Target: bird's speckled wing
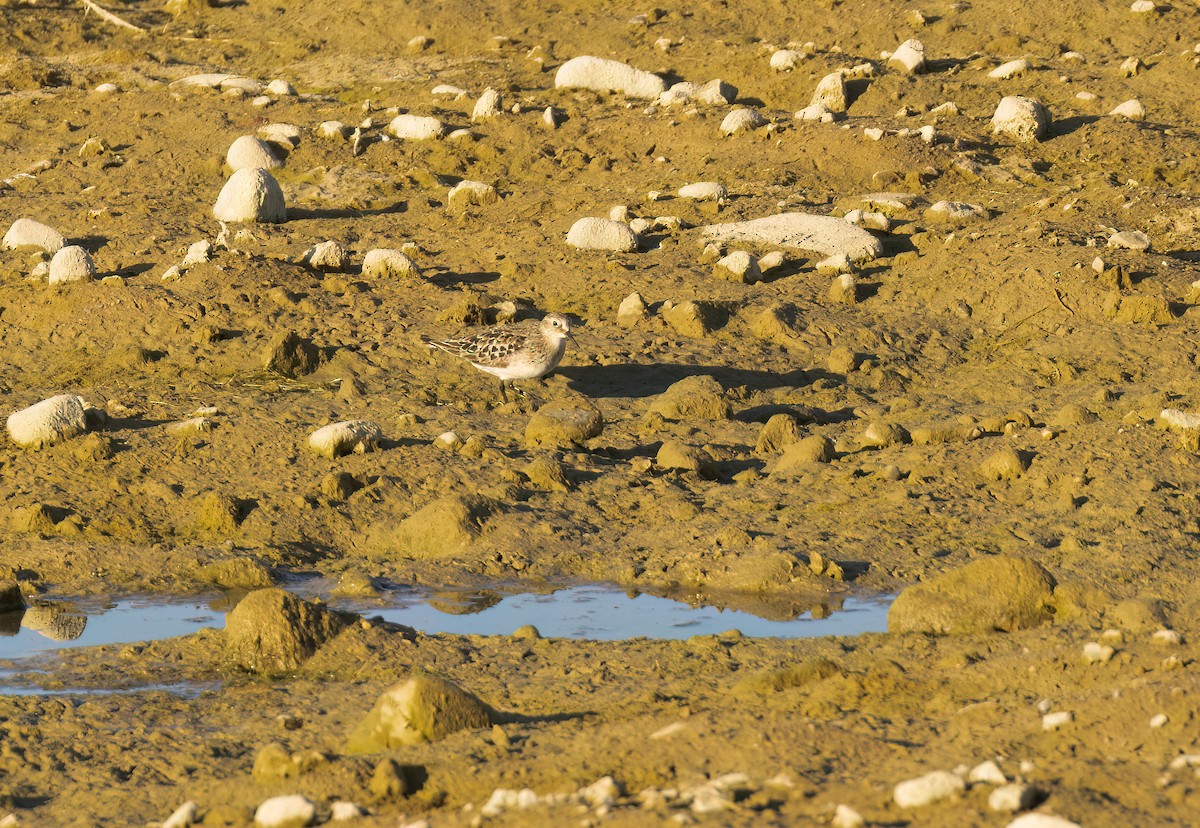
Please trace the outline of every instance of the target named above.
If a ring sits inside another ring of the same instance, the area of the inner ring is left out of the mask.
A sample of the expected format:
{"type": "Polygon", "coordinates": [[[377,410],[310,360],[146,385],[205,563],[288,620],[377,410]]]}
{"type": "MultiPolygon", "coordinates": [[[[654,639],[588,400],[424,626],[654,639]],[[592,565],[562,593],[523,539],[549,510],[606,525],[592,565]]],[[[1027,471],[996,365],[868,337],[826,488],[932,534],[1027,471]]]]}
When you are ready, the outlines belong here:
{"type": "Polygon", "coordinates": [[[519,326],[504,326],[486,330],[469,337],[453,338],[439,340],[425,339],[426,344],[467,360],[473,364],[491,367],[504,367],[512,356],[524,347],[529,337],[529,331],[519,326]]]}

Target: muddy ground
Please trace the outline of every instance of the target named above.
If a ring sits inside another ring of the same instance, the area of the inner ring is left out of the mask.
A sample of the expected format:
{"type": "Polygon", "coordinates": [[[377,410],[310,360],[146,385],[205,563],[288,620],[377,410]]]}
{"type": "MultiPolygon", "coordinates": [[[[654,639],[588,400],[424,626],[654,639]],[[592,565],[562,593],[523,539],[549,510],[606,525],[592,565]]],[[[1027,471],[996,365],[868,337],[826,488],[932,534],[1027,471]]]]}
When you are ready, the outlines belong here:
{"type": "Polygon", "coordinates": [[[0,251],[0,399],[6,414],[60,393],[78,394],[108,415],[106,427],[36,452],[0,443],[0,577],[17,580],[26,599],[254,589],[315,574],[359,597],[386,586],[544,589],[592,580],[785,618],[857,594],[894,593],[1000,555],[1034,560],[1054,579],[1052,624],[943,636],[909,633],[799,642],[723,638],[615,643],[423,635],[369,622],[351,625],[283,678],[250,675],[227,657],[221,633],[69,653],[37,679],[49,688],[133,687],[121,694],[0,697],[0,810],[21,825],[124,825],[160,821],[190,798],[206,825],[247,824],[259,802],[279,793],[352,800],[372,810],[361,824],[470,824],[496,787],[565,795],[608,775],[626,792],[608,807],[549,801],[486,819],[517,824],[824,824],[843,803],[874,825],[1005,825],[1013,816],[989,809],[987,783],[921,809],[898,807],[891,788],[904,779],[996,759],[1006,776],[1036,788],[1028,805],[1082,825],[1188,825],[1200,807],[1195,717],[1200,468],[1195,435],[1163,429],[1163,408],[1196,412],[1200,200],[1197,196],[1197,6],[1187,1],[1136,14],[1125,3],[664,3],[244,3],[112,3],[133,32],[69,3],[0,2],[0,228],[23,216],[52,225],[93,255],[101,281],[51,287],[30,250],[0,251]],[[793,211],[841,216],[875,192],[908,194],[878,259],[860,265],[856,302],[835,302],[815,252],[794,250],[757,285],[717,279],[698,227],[793,211]],[[382,690],[415,671],[448,677],[519,720],[380,755],[348,755],[344,739],[382,690]],[[488,322],[514,305],[518,315],[572,314],[576,338],[557,373],[501,405],[492,380],[419,341],[488,322]],[[276,175],[287,198],[288,222],[231,228],[229,244],[173,281],[160,278],[193,244],[222,232],[212,215],[230,142],[277,122],[302,131],[276,175]],[[581,53],[614,58],[674,80],[730,82],[770,126],[727,138],[718,128],[731,106],[666,106],[553,86],[556,67],[581,53]],[[678,217],[628,255],[571,249],[564,241],[571,224],[622,204],[631,218],[678,217]],[[573,444],[536,444],[526,428],[542,404],[597,407],[604,430],[573,444]],[[380,451],[327,460],[304,448],[316,427],[352,418],[377,422],[386,437],[380,451]],[[827,124],[795,121],[823,75],[870,61],[874,74],[852,83],[848,117],[827,124]],[[1054,117],[1045,140],[1026,144],[991,134],[991,115],[1005,94],[1039,99],[1054,117]],[[720,384],[721,416],[664,418],[649,409],[674,382],[706,374],[720,384]],[[299,95],[228,94],[175,82],[209,72],[291,82],[299,95]],[[422,142],[380,140],[397,112],[436,116],[469,136],[422,142]],[[358,270],[368,249],[408,245],[421,276],[367,279],[358,270]],[[414,552],[412,515],[446,496],[477,507],[463,520],[425,511],[437,537],[414,552]],[[308,342],[320,365],[281,373],[266,366],[285,332],[308,342]],[[925,43],[929,71],[910,77],[879,56],[911,36],[925,43]],[[831,462],[781,463],[787,443],[816,434],[835,447],[831,462]],[[283,780],[252,770],[270,742],[306,756],[283,780]],[[462,179],[493,185],[499,200],[452,211],[447,191],[462,179]],[[344,272],[314,272],[304,251],[327,239],[351,252],[344,272]],[[708,454],[700,472],[663,468],[658,449],[671,440],[708,454]],[[987,217],[949,225],[924,211],[943,199],[981,206],[987,217]],[[673,197],[680,186],[706,180],[728,188],[723,204],[673,197]],[[500,91],[504,114],[472,123],[472,107],[486,87],[500,91]],[[330,120],[361,127],[366,148],[316,134],[330,120]],[[638,291],[650,309],[635,325],[618,324],[617,306],[638,291]],[[404,792],[371,781],[388,758],[406,769],[404,792]],[[806,55],[791,72],[772,71],[770,54],[790,44],[806,55]],[[1115,231],[1148,233],[1150,251],[1107,247],[1115,231]],[[1110,661],[1087,664],[1082,649],[1109,629],[1110,661]],[[1146,108],[1141,122],[1106,114],[1133,97],[1146,108]],[[987,72],[1022,56],[1031,68],[1006,80],[987,72]],[[211,430],[172,428],[207,407],[211,430]],[[1047,732],[1045,711],[1072,711],[1074,722],[1047,732]],[[894,133],[933,124],[937,142],[894,133]],[[705,785],[720,802],[710,813],[694,803],[705,785]],[[699,324],[667,311],[699,302],[699,324]],[[466,89],[464,98],[433,97],[440,83],[466,89]],[[449,430],[465,443],[450,451],[433,441],[449,430]],[[1182,644],[1151,639],[1160,627],[1178,631],[1182,644]],[[185,684],[200,694],[135,689],[185,684]]]}

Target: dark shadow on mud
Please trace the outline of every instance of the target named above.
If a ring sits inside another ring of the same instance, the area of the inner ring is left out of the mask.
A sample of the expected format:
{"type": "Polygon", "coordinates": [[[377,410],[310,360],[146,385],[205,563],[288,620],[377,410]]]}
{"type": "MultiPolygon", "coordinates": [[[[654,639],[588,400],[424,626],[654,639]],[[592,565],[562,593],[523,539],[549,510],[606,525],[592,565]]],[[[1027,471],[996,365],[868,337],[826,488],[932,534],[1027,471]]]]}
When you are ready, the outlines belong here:
{"type": "Polygon", "coordinates": [[[781,373],[724,366],[664,364],[651,365],[636,364],[572,366],[560,368],[558,373],[567,378],[569,388],[591,397],[646,397],[660,394],[674,383],[691,376],[710,375],[726,388],[745,386],[752,389],[764,389],[785,386],[808,385],[808,374],[802,369],[781,373]]]}
{"type": "Polygon", "coordinates": [[[1098,122],[1101,116],[1083,115],[1080,116],[1073,116],[1054,120],[1051,124],[1048,130],[1048,138],[1063,136],[1068,135],[1083,127],[1098,122]]]}
{"type": "Polygon", "coordinates": [[[329,207],[325,208],[297,208],[289,207],[287,213],[288,222],[310,219],[330,219],[357,218],[406,212],[408,208],[407,201],[399,201],[387,206],[368,209],[342,208],[329,207]]]}

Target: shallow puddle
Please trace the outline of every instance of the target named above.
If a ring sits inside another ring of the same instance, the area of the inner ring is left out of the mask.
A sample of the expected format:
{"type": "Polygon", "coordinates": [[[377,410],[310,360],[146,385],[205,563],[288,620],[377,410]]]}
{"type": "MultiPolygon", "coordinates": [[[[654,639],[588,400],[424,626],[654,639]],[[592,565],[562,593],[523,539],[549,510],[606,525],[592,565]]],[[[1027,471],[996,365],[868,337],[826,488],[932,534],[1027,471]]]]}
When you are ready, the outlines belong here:
{"type": "Polygon", "coordinates": [[[786,620],[771,620],[743,611],[696,605],[647,594],[634,595],[610,586],[581,585],[546,594],[506,594],[483,592],[400,598],[387,607],[355,606],[362,613],[430,633],[481,634],[508,634],[525,625],[534,625],[543,637],[612,641],[635,638],[680,639],[736,629],[751,637],[804,638],[886,631],[886,618],[891,596],[868,599],[846,598],[837,609],[822,606],[786,620]]]}
{"type": "MultiPolygon", "coordinates": [[[[432,633],[473,634],[508,634],[525,625],[534,625],[544,637],[598,640],[621,640],[633,638],[679,639],[737,629],[749,637],[801,638],[885,631],[890,596],[871,599],[846,598],[835,607],[821,605],[784,620],[769,620],[744,611],[701,606],[646,594],[631,594],[611,586],[579,585],[544,594],[488,592],[391,592],[378,602],[333,601],[332,606],[432,633]]],[[[44,601],[21,612],[0,615],[0,660],[16,660],[68,648],[141,642],[190,634],[204,628],[222,628],[230,602],[226,595],[203,598],[134,597],[112,602],[44,601]]]]}

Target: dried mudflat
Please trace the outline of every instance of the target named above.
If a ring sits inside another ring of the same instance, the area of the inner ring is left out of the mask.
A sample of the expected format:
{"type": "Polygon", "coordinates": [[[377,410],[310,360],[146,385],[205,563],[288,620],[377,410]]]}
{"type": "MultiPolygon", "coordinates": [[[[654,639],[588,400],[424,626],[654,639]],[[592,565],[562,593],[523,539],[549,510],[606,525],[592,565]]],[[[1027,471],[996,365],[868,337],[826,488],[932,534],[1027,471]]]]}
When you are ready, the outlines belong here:
{"type": "Polygon", "coordinates": [[[246,666],[221,633],[69,654],[41,679],[58,687],[218,686],[193,697],[164,692],[0,698],[0,807],[20,824],[112,825],[160,821],[190,798],[206,825],[245,824],[269,796],[301,793],[327,814],[339,798],[371,809],[361,824],[472,824],[497,788],[533,790],[485,818],[510,824],[657,824],[674,814],[718,825],[828,822],[844,804],[873,824],[1008,824],[989,804],[995,774],[932,804],[901,808],[892,795],[897,782],[995,759],[1005,777],[1036,789],[1021,805],[1083,825],[1186,824],[1200,805],[1194,721],[1199,468],[1196,432],[1162,410],[1197,411],[1196,59],[1187,4],[1145,11],[1071,3],[1017,10],[1006,4],[717,4],[679,6],[306,3],[303,9],[133,2],[111,7],[141,35],[69,7],[0,2],[0,225],[33,218],[88,251],[97,279],[48,285],[50,253],[0,251],[0,390],[7,414],[62,394],[86,400],[89,432],[36,451],[0,444],[0,571],[28,597],[265,588],[301,571],[332,577],[360,597],[382,583],[470,587],[604,580],[783,617],[846,594],[933,585],[908,600],[911,615],[891,635],[790,642],[723,637],[618,643],[422,635],[368,622],[340,623],[282,674],[246,666]],[[513,403],[497,405],[492,379],[421,346],[420,336],[552,311],[579,322],[560,370],[513,403]],[[352,755],[346,741],[382,691],[417,671],[449,678],[507,716],[492,729],[465,729],[432,743],[352,755]],[[856,209],[883,249],[867,262],[743,240],[715,249],[701,228],[793,212],[839,217],[856,209]],[[271,171],[286,198],[286,222],[220,226],[212,217],[231,143],[259,132],[284,163],[271,171]],[[674,81],[737,86],[737,103],[663,102],[554,86],[556,67],[580,54],[612,58],[674,81]],[[640,250],[621,254],[567,246],[567,230],[587,216],[637,225],[640,250]],[[992,133],[996,105],[1012,95],[1040,101],[1052,118],[1040,141],[992,133]],[[306,447],[316,429],[356,421],[370,451],[329,458],[306,447]],[[823,78],[844,68],[845,117],[798,121],[823,78]],[[387,131],[399,114],[438,119],[440,138],[404,140],[387,131]],[[881,56],[913,37],[924,45],[925,70],[911,74],[881,56]],[[403,251],[416,267],[361,272],[371,249],[403,251]],[[680,187],[717,182],[724,197],[676,198],[680,187]],[[733,108],[757,111],[733,136],[720,128],[733,108]],[[321,267],[308,251],[329,240],[346,252],[321,267]],[[609,775],[618,793],[564,798],[609,775]],[[740,249],[756,261],[717,267],[740,249]],[[1042,567],[1018,578],[1012,558],[1042,567]],[[1028,69],[989,75],[1019,58],[1028,69]]]}

